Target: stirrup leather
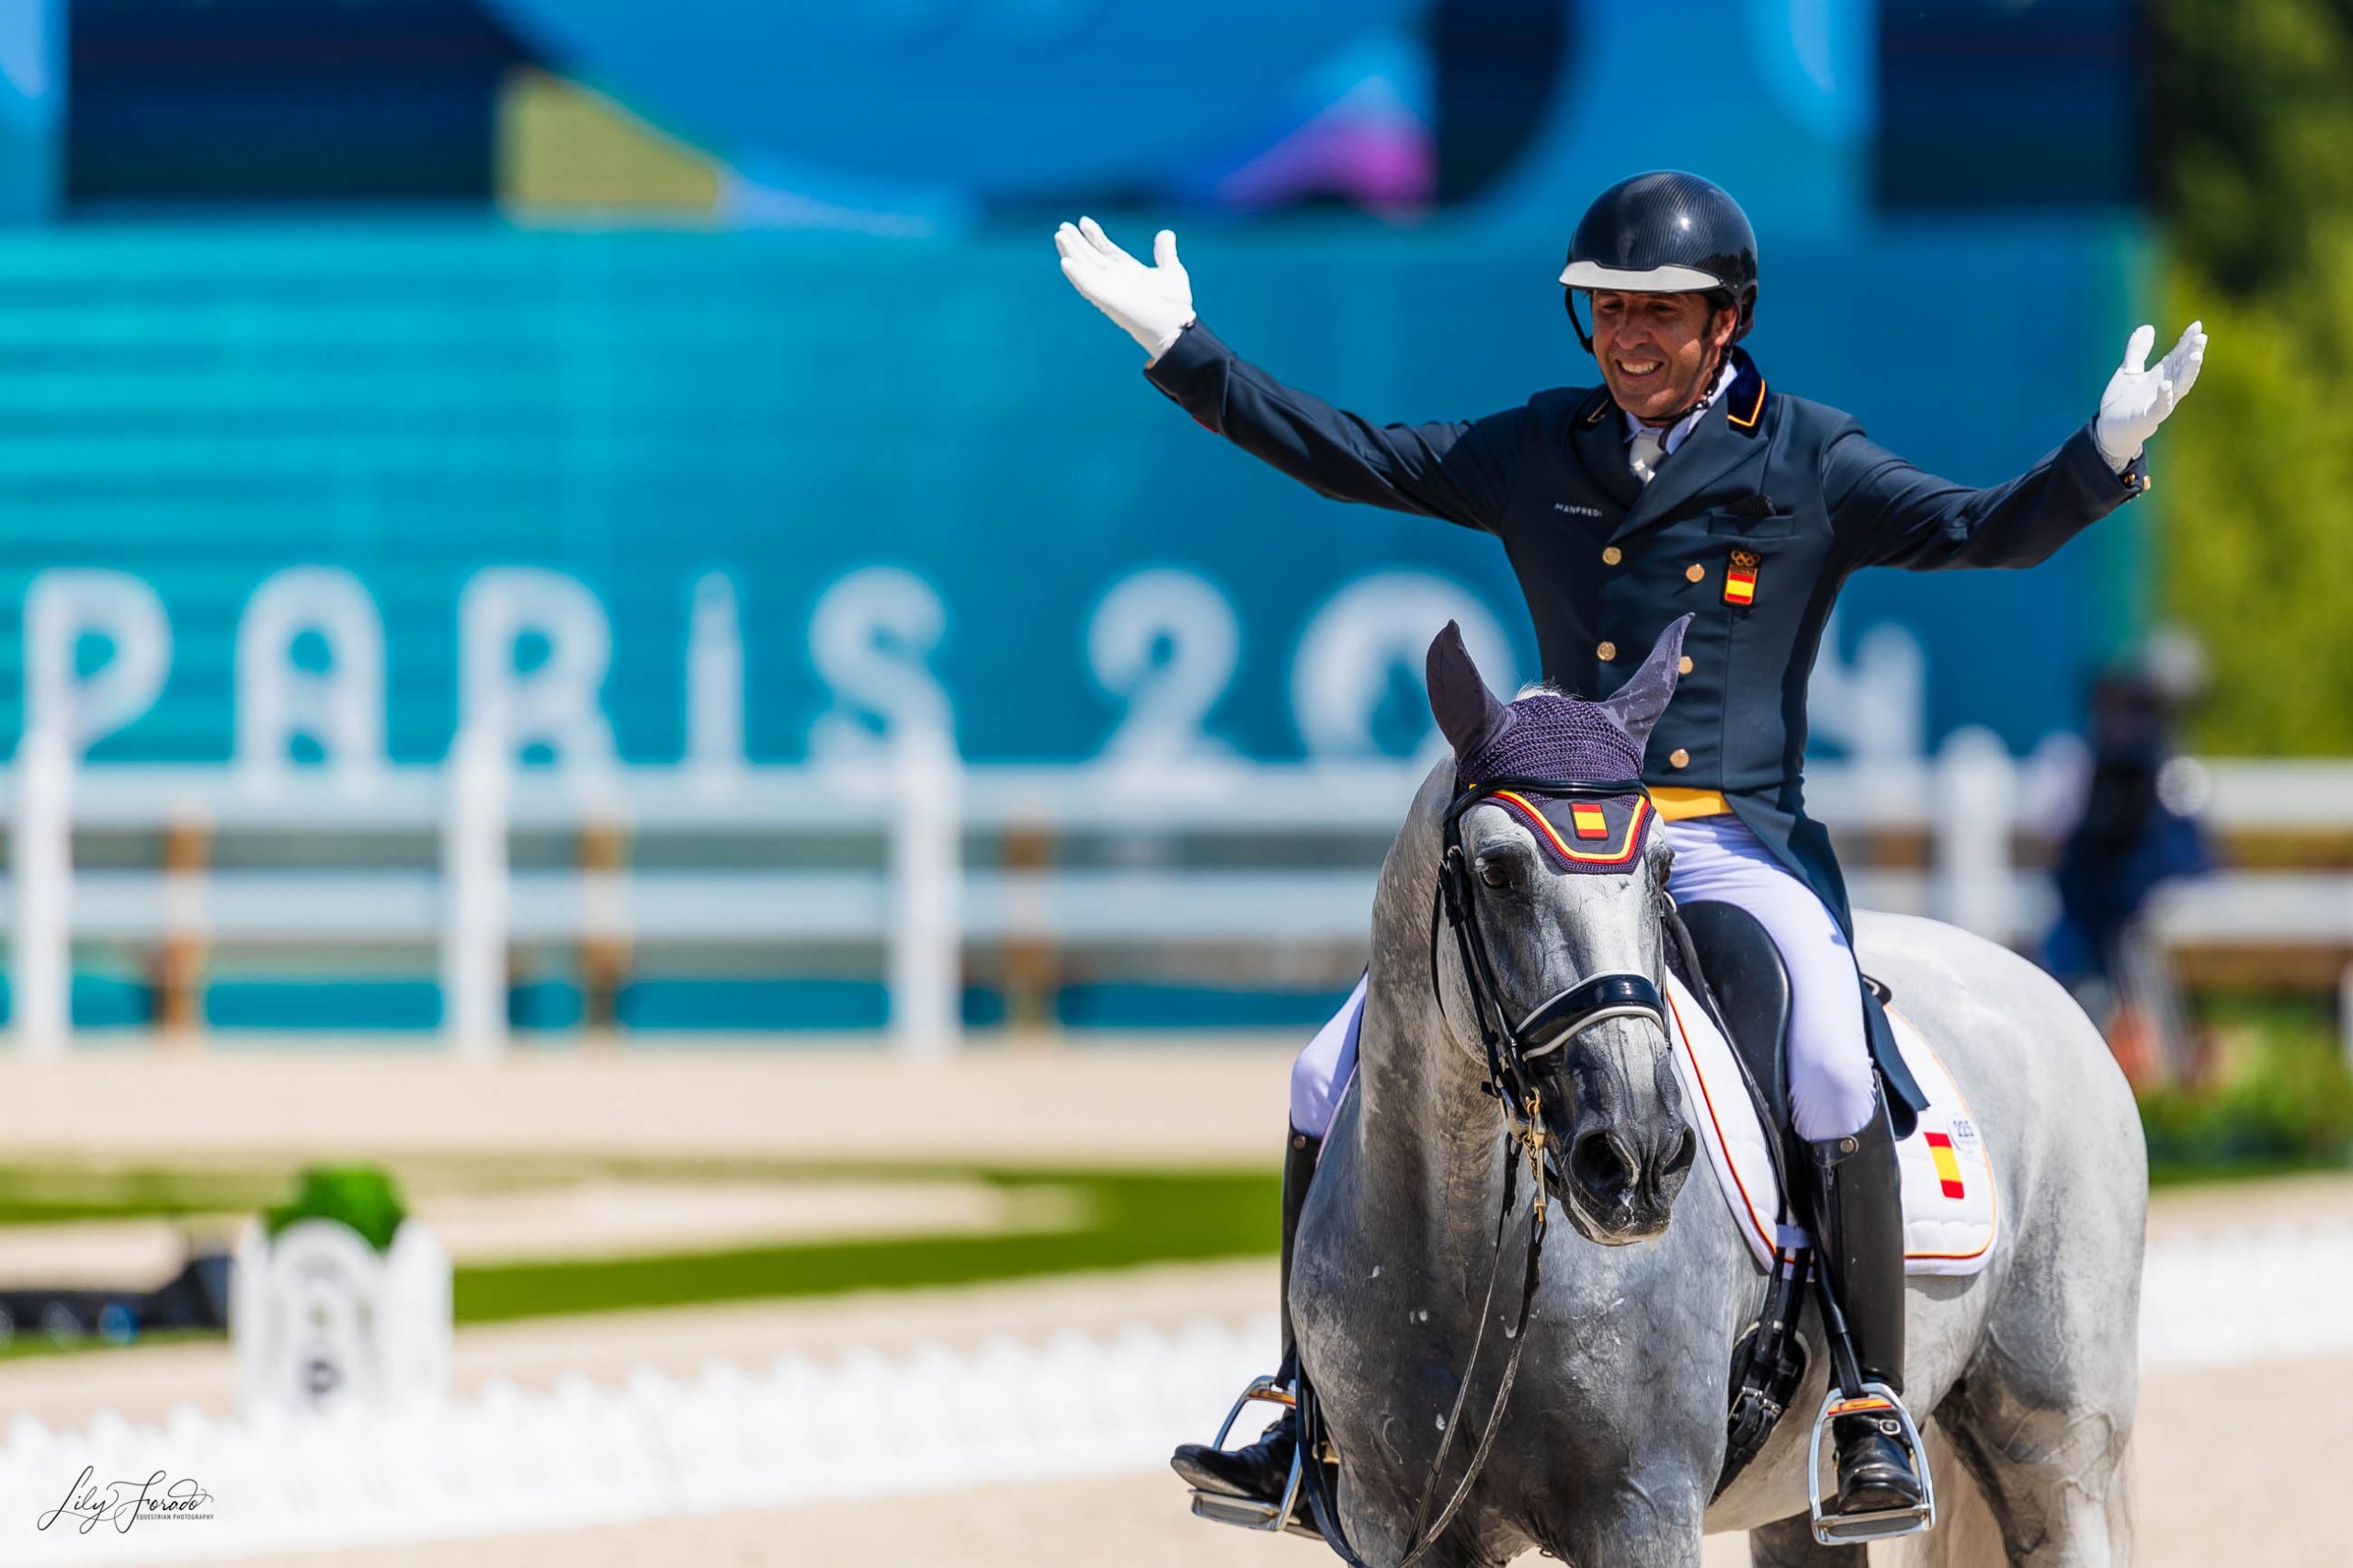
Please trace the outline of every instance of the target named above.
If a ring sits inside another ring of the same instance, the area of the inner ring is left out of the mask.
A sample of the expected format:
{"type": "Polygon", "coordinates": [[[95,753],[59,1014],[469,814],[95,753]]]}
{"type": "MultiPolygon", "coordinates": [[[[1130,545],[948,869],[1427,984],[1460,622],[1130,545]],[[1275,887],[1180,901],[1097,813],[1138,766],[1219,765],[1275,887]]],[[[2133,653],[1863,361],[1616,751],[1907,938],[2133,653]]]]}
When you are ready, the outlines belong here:
{"type": "MultiPolygon", "coordinates": [[[[1324,1539],[1312,1524],[1294,1514],[1301,1495],[1309,1440],[1303,1433],[1296,1443],[1286,1487],[1279,1503],[1194,1488],[1191,1492],[1191,1510],[1198,1517],[1250,1529],[1270,1532],[1286,1529],[1319,1541],[1324,1539]]],[[[1295,1386],[1275,1375],[1256,1377],[1237,1398],[1211,1446],[1223,1450],[1237,1419],[1251,1403],[1261,1402],[1297,1410],[1298,1401],[1295,1386]]]]}
{"type": "Polygon", "coordinates": [[[1860,1392],[1851,1396],[1833,1387],[1813,1424],[1809,1447],[1808,1480],[1813,1532],[1819,1545],[1845,1545],[1900,1538],[1931,1529],[1938,1519],[1933,1481],[1919,1431],[1899,1396],[1883,1382],[1864,1382],[1860,1392]],[[1895,1420],[1922,1491],[1919,1504],[1906,1507],[1843,1514],[1826,1513],[1822,1458],[1824,1440],[1837,1416],[1867,1415],[1895,1420]]]}

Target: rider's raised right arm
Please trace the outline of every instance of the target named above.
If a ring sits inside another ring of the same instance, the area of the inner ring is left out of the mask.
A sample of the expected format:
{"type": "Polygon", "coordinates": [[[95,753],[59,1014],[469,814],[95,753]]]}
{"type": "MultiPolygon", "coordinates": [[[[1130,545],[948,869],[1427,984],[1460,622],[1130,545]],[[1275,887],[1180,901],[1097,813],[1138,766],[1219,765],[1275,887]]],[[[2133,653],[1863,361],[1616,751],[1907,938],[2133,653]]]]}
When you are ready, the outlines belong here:
{"type": "Polygon", "coordinates": [[[1147,379],[1208,428],[1328,497],[1433,517],[1491,532],[1497,528],[1518,460],[1527,415],[1523,407],[1476,421],[1378,426],[1276,381],[1237,356],[1197,321],[1146,369],[1147,379]]]}

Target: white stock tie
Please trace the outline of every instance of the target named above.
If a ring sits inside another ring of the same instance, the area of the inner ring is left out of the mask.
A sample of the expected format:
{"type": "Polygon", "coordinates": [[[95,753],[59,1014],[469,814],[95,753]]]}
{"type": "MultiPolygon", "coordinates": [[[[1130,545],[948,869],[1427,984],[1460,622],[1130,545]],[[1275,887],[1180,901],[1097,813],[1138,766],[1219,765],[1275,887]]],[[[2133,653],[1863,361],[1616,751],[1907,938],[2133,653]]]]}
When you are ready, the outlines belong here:
{"type": "Polygon", "coordinates": [[[1629,459],[1631,472],[1645,486],[1654,478],[1656,465],[1664,452],[1664,432],[1645,426],[1637,430],[1630,444],[1629,459]]]}

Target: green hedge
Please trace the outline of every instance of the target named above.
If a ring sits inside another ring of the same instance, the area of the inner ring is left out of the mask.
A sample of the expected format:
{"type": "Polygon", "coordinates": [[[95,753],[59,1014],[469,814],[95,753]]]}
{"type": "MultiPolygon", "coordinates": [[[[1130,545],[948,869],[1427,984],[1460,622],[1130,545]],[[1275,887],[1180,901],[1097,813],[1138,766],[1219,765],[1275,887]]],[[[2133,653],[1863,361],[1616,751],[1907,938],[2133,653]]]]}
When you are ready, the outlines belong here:
{"type": "Polygon", "coordinates": [[[2154,1181],[2353,1165],[2353,1080],[2331,1009],[2322,1003],[2258,995],[2222,995],[2206,1000],[2204,1026],[2216,1046],[2209,1081],[2194,1089],[2165,1088],[2143,1094],[2141,1108],[2154,1181]]]}
{"type": "Polygon", "coordinates": [[[2220,755],[2334,755],[2353,752],[2353,617],[2345,614],[2345,585],[2353,572],[2353,6],[2343,0],[2157,0],[2152,102],[2170,107],[2151,126],[2170,267],[2161,312],[2161,347],[2191,317],[2203,317],[2212,340],[2197,389],[2152,446],[2153,498],[2161,504],[2166,614],[2198,631],[2212,660],[2214,685],[2194,727],[2200,748],[2220,755]]]}
{"type": "Polygon", "coordinates": [[[379,1251],[387,1250],[405,1211],[389,1172],[372,1165],[311,1166],[301,1173],[294,1199],[266,1210],[265,1223],[272,1238],[298,1221],[317,1218],[337,1221],[350,1227],[379,1251]]]}

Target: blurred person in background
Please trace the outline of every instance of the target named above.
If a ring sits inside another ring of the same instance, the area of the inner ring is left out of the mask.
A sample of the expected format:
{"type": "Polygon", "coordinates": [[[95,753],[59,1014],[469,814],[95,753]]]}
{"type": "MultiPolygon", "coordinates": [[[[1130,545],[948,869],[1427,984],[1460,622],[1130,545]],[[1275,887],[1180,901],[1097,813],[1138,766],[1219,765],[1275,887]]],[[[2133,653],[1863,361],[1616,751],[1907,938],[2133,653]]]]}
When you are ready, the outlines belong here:
{"type": "Polygon", "coordinates": [[[2100,674],[2090,690],[2087,759],[2079,813],[2063,841],[2054,878],[2062,913],[2044,942],[2043,966],[2070,988],[2103,1028],[2117,1060],[2136,1088],[2193,1073],[2194,1054],[2188,1016],[2171,964],[2144,920],[2153,894],[2169,881],[2211,871],[2215,860],[2200,818],[2209,792],[2203,767],[2176,751],[2175,722],[2205,681],[2203,652],[2182,633],[2159,634],[2135,658],[2100,674]]]}
{"type": "MultiPolygon", "coordinates": [[[[1791,996],[1787,1066],[1795,1129],[1812,1151],[1801,1201],[1865,1379],[1902,1392],[1904,1267],[1893,1097],[1916,1112],[1923,1101],[1897,1057],[1875,1069],[1847,900],[1826,831],[1803,814],[1806,683],[1838,585],[1854,570],[1879,564],[1918,570],[2033,565],[2143,489],[2143,445],[2195,381],[2206,339],[2198,323],[2152,368],[2153,327],[2135,330],[2091,420],[2021,476],[1983,490],[1935,478],[1872,443],[1846,414],[1777,392],[1738,341],[1753,327],[1759,274],[1754,229],[1729,194],[1695,175],[1664,170],[1629,178],[1600,195],[1577,225],[1560,277],[1572,325],[1598,365],[1604,385],[1541,391],[1521,406],[1474,421],[1380,426],[1287,386],[1241,358],[1198,321],[1173,233],[1158,233],[1150,267],[1119,248],[1090,217],[1054,237],[1067,279],[1145,349],[1149,381],[1200,423],[1325,496],[1441,518],[1501,538],[1528,601],[1549,685],[1597,699],[1613,694],[1669,623],[1689,616],[1678,693],[1651,738],[1643,774],[1675,854],[1676,896],[1736,903],[1769,931],[1787,963],[1791,996]]],[[[1309,1181],[1353,1064],[1363,984],[1294,1070],[1283,1187],[1284,1380],[1298,1374],[1288,1309],[1289,1261],[1309,1181]]],[[[1847,1415],[1836,1423],[1839,1514],[1916,1507],[1924,1489],[1894,1422],[1847,1415]]],[[[1187,1444],[1172,1462],[1196,1487],[1275,1502],[1297,1451],[1295,1419],[1287,1411],[1256,1443],[1235,1452],[1187,1444]]],[[[1890,373],[1946,377],[1958,395],[1999,395],[1973,382],[1966,359],[1931,368],[1892,357],[1890,373]]]]}

